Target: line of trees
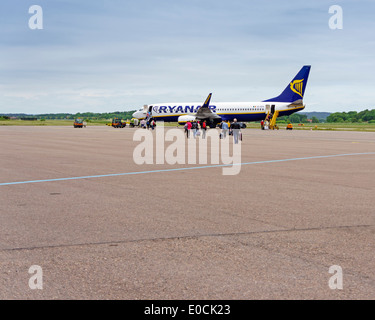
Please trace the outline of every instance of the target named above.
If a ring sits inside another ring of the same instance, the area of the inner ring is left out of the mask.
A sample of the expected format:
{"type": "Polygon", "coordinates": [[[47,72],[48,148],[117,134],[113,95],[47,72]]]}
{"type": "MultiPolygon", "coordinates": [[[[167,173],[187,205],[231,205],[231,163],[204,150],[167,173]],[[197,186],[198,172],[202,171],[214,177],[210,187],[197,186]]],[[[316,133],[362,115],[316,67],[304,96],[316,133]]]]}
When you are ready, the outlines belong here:
{"type": "Polygon", "coordinates": [[[78,118],[90,120],[106,120],[114,118],[127,119],[131,119],[132,115],[135,111],[136,110],[133,111],[122,111],[124,112],[119,111],[108,113],[95,113],[89,112],[70,114],[61,113],[57,114],[40,114],[39,113],[38,118],[50,119],[74,119],[78,118]]]}
{"type": "Polygon", "coordinates": [[[0,118],[9,119],[9,116],[14,116],[18,118],[26,119],[37,118],[37,119],[60,120],[66,119],[71,120],[78,118],[89,120],[107,120],[115,118],[126,119],[131,119],[133,114],[135,110],[131,111],[118,111],[107,113],[99,113],[87,112],[81,113],[79,112],[74,114],[68,113],[60,113],[40,114],[34,115],[18,114],[14,114],[0,115],[0,118]]]}
{"type": "Polygon", "coordinates": [[[370,110],[366,109],[366,110],[359,112],[355,111],[345,112],[338,112],[330,114],[327,118],[327,122],[332,123],[341,123],[345,122],[356,123],[364,122],[375,123],[375,109],[370,110]]]}
{"type": "MultiPolygon", "coordinates": [[[[40,114],[36,115],[16,114],[0,114],[0,120],[4,120],[9,119],[10,116],[14,116],[25,119],[30,118],[64,120],[62,119],[72,120],[78,118],[89,120],[107,120],[115,118],[124,119],[131,119],[135,110],[131,111],[118,111],[107,113],[98,113],[88,112],[71,114],[69,113],[62,113],[40,114]]],[[[375,109],[369,110],[367,109],[360,112],[355,111],[345,112],[338,112],[330,114],[326,119],[326,122],[331,123],[338,123],[351,122],[349,123],[364,122],[375,123],[375,109]]],[[[278,118],[278,121],[289,123],[309,123],[307,114],[295,113],[289,116],[285,116],[278,118]]],[[[320,121],[316,116],[311,116],[312,123],[319,123],[320,121]]]]}
{"type": "MultiPolygon", "coordinates": [[[[289,116],[283,116],[279,118],[278,117],[278,122],[291,123],[309,123],[307,115],[298,113],[295,113],[289,116]]],[[[312,118],[311,117],[312,123],[318,123],[321,121],[316,117],[314,115],[312,118]]]]}

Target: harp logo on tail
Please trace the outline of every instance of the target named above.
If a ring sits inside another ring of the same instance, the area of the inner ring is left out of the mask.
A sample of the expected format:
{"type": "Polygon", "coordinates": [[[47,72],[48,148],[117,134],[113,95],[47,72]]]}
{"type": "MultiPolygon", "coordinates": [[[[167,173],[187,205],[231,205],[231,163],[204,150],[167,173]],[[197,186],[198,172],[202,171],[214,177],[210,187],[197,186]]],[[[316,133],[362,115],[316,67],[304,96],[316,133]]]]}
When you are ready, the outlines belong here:
{"type": "Polygon", "coordinates": [[[303,80],[305,79],[300,79],[302,80],[295,80],[290,83],[290,88],[291,90],[299,95],[303,98],[302,91],[303,93],[303,80]]]}

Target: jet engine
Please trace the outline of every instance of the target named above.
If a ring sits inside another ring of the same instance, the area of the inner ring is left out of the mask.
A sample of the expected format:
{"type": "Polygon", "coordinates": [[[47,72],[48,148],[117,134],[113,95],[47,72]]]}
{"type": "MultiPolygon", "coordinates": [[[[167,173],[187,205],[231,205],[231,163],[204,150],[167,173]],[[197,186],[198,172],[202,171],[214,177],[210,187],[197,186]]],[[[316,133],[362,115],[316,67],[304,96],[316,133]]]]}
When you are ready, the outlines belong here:
{"type": "Polygon", "coordinates": [[[179,116],[178,119],[178,124],[183,125],[187,122],[189,121],[193,121],[196,120],[196,117],[191,115],[182,115],[184,116],[179,116]]]}

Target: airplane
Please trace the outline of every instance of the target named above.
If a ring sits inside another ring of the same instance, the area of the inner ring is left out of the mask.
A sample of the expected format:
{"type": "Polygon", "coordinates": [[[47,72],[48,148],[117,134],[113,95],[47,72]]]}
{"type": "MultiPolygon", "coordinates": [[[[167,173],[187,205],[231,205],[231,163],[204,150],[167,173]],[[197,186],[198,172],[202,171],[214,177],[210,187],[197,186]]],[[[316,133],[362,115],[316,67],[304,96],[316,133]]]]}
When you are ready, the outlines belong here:
{"type": "Polygon", "coordinates": [[[189,121],[204,121],[212,128],[223,121],[232,121],[236,118],[238,122],[248,122],[264,120],[268,117],[272,121],[276,122],[277,116],[287,116],[304,109],[303,98],[311,66],[305,64],[280,95],[276,97],[258,102],[218,102],[214,104],[209,104],[213,93],[210,93],[203,104],[190,102],[184,103],[166,103],[146,105],[142,108],[132,114],[133,118],[142,119],[149,117],[155,119],[155,121],[176,122],[183,124],[189,121]]]}

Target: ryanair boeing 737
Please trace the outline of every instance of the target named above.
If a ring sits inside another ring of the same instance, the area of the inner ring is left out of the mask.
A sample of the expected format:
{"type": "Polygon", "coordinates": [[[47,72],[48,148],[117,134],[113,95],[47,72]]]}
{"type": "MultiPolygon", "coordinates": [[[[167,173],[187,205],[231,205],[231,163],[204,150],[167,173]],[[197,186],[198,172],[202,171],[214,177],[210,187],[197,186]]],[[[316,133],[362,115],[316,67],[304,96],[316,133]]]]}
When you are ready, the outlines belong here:
{"type": "Polygon", "coordinates": [[[266,116],[275,121],[278,116],[287,116],[304,109],[303,98],[311,66],[304,66],[279,96],[259,102],[218,102],[214,104],[210,104],[212,94],[210,93],[203,104],[197,103],[168,103],[145,105],[144,108],[133,113],[133,118],[143,119],[147,117],[153,118],[157,121],[185,123],[189,121],[197,120],[201,121],[205,120],[210,127],[214,127],[219,123],[223,121],[233,121],[234,118],[241,122],[247,122],[265,120],[266,116]]]}

